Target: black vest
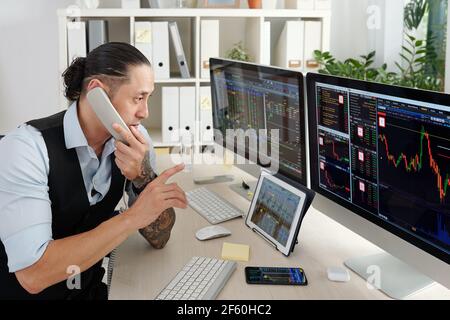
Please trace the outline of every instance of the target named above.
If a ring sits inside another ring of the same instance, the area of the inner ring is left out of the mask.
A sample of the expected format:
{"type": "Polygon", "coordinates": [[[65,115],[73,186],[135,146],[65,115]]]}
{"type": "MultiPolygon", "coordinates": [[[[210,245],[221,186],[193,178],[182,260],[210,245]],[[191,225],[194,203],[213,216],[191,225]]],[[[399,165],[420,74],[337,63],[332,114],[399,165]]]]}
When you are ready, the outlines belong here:
{"type": "MultiPolygon", "coordinates": [[[[89,203],[77,154],[75,149],[66,150],[63,125],[65,111],[46,118],[30,121],[28,124],[36,128],[42,133],[48,152],[50,172],[48,177],[49,195],[51,202],[53,239],[57,240],[88,231],[112,217],[114,211],[122,195],[124,179],[114,161],[114,154],[111,158],[112,177],[109,191],[102,201],[91,207],[89,203]]],[[[3,245],[0,241],[0,299],[91,299],[97,297],[104,271],[101,266],[102,260],[81,274],[81,289],[68,290],[65,280],[56,284],[36,295],[32,295],[22,288],[16,278],[14,273],[9,273],[7,265],[7,256],[3,245]]]]}

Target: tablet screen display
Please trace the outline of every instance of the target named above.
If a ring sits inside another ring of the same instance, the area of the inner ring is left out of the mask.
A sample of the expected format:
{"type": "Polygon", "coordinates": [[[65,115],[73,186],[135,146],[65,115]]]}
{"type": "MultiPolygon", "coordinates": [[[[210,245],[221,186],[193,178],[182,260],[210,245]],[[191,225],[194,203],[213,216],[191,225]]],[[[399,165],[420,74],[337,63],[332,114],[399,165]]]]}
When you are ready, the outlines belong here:
{"type": "Polygon", "coordinates": [[[268,179],[263,179],[251,220],[256,225],[272,238],[285,247],[289,238],[290,232],[301,198],[288,190],[268,179]]]}

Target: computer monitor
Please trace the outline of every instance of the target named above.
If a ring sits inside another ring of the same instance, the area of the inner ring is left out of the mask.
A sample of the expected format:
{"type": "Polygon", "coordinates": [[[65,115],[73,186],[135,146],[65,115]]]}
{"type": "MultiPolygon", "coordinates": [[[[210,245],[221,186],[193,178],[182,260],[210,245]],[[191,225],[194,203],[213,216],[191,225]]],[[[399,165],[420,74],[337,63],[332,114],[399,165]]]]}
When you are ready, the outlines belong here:
{"type": "Polygon", "coordinates": [[[215,133],[215,142],[221,144],[226,148],[248,160],[254,160],[254,164],[238,166],[254,176],[259,177],[261,166],[278,169],[279,173],[305,185],[307,180],[306,163],[305,117],[303,76],[300,72],[236,61],[212,58],[210,61],[213,114],[213,122],[215,133]],[[266,150],[262,152],[260,145],[266,146],[266,150]],[[218,142],[217,135],[221,134],[222,140],[218,142]],[[280,139],[276,139],[274,132],[278,133],[280,139]],[[258,153],[258,157],[251,157],[254,155],[258,153]],[[248,133],[252,129],[256,131],[248,133]]]}
{"type": "Polygon", "coordinates": [[[391,254],[403,260],[406,264],[386,254],[374,257],[346,261],[346,265],[367,278],[370,274],[369,265],[381,268],[381,289],[393,297],[402,298],[432,282],[429,277],[450,288],[450,96],[445,94],[347,79],[327,75],[308,73],[307,78],[309,125],[311,188],[319,194],[313,206],[361,235],[391,254]],[[392,261],[397,269],[395,273],[391,273],[392,261]]]}

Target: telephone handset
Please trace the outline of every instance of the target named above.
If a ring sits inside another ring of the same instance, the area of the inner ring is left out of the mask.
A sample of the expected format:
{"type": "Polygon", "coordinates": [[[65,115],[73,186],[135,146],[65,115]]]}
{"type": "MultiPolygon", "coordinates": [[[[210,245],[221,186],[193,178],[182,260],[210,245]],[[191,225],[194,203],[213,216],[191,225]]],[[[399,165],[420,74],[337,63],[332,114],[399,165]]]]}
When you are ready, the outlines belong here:
{"type": "Polygon", "coordinates": [[[114,122],[115,123],[119,124],[122,128],[131,133],[130,129],[128,127],[114,107],[111,102],[109,98],[103,89],[99,87],[90,90],[87,94],[87,99],[99,119],[105,127],[117,141],[120,141],[127,144],[123,137],[114,130],[112,126],[114,122]]]}
{"type": "MultiPolygon", "coordinates": [[[[122,136],[113,129],[112,125],[116,123],[122,127],[122,128],[131,133],[130,129],[128,127],[114,107],[111,102],[105,91],[102,88],[98,87],[91,90],[87,93],[87,99],[97,116],[104,126],[117,141],[120,141],[127,145],[129,145],[122,136]]],[[[120,212],[125,211],[128,206],[128,202],[125,201],[125,192],[127,183],[127,179],[125,178],[123,186],[123,193],[122,200],[126,207],[120,207],[120,212]]]]}

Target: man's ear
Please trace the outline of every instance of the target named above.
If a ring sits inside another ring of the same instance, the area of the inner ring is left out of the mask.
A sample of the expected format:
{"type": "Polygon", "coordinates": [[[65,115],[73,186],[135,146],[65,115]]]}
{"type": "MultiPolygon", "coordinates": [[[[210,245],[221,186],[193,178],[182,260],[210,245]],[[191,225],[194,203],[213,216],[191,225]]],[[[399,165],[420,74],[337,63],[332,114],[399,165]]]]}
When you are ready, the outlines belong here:
{"type": "Polygon", "coordinates": [[[94,78],[90,80],[87,86],[87,91],[89,91],[95,88],[99,87],[105,90],[106,88],[106,86],[99,80],[94,78]]]}

